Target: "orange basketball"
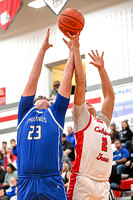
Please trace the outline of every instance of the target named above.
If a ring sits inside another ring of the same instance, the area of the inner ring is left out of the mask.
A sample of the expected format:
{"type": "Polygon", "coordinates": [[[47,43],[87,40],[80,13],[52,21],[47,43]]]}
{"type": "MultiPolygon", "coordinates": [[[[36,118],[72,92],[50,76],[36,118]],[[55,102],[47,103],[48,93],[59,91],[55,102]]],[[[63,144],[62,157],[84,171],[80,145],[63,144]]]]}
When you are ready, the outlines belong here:
{"type": "Polygon", "coordinates": [[[66,36],[68,31],[71,35],[76,35],[77,33],[82,31],[83,28],[85,23],[84,16],[77,10],[72,8],[68,8],[68,9],[63,10],[58,17],[58,26],[61,31],[62,31],[66,36]]]}

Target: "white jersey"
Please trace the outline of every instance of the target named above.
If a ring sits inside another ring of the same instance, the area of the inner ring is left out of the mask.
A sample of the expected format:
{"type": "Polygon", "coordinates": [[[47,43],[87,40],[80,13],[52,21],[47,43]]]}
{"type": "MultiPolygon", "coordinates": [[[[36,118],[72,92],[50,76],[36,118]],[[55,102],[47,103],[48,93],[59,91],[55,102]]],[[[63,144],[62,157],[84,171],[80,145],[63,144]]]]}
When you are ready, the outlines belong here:
{"type": "Polygon", "coordinates": [[[110,122],[109,120],[105,115],[101,113],[98,119],[96,119],[91,115],[90,114],[85,107],[85,104],[81,105],[83,106],[78,106],[74,105],[74,124],[76,143],[76,157],[75,162],[72,168],[72,172],[78,173],[78,175],[80,175],[91,178],[92,179],[98,181],[108,181],[109,179],[112,167],[113,154],[111,144],[111,140],[110,136],[107,131],[107,125],[108,127],[110,122]]]}

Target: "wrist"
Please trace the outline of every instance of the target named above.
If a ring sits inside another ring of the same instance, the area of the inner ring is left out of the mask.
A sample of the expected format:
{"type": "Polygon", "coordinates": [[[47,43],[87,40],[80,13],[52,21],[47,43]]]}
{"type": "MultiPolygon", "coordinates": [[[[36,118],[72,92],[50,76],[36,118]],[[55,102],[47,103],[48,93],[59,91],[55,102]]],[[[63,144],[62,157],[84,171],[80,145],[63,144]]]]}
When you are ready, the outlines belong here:
{"type": "Polygon", "coordinates": [[[73,50],[75,51],[79,51],[79,47],[78,46],[74,47],[76,46],[73,46],[73,50]]]}
{"type": "Polygon", "coordinates": [[[99,72],[105,71],[104,66],[103,64],[102,66],[98,67],[99,72]]]}
{"type": "Polygon", "coordinates": [[[41,52],[45,53],[47,49],[45,47],[41,47],[40,50],[41,52]]]}

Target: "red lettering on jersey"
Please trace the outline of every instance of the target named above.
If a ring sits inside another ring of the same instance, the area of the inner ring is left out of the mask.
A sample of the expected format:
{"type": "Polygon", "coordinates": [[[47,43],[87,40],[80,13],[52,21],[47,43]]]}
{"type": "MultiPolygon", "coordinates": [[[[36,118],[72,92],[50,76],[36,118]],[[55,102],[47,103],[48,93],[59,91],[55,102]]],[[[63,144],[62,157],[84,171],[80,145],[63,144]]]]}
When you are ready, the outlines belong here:
{"type": "Polygon", "coordinates": [[[104,158],[102,153],[98,153],[100,154],[95,158],[98,160],[104,161],[105,162],[109,162],[109,159],[105,157],[104,158]]]}
{"type": "Polygon", "coordinates": [[[96,132],[98,132],[102,134],[110,136],[108,132],[103,129],[105,128],[100,129],[100,127],[96,126],[94,130],[96,132]]]}

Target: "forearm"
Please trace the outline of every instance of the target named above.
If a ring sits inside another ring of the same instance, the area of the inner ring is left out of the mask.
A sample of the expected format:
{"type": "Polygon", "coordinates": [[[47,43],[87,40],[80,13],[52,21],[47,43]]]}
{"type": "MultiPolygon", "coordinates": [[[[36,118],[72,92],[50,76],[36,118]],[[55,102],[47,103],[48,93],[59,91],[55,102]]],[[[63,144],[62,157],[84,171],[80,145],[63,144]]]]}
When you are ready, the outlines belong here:
{"type": "Polygon", "coordinates": [[[63,79],[60,86],[58,91],[59,93],[60,94],[65,97],[68,98],[70,98],[71,90],[71,86],[73,74],[74,68],[74,62],[73,53],[74,52],[70,51],[68,60],[66,64],[66,67],[65,67],[63,79]]]}
{"type": "Polygon", "coordinates": [[[123,158],[121,159],[116,161],[117,164],[124,164],[127,160],[127,158],[123,158]]]}
{"type": "Polygon", "coordinates": [[[85,101],[85,76],[84,72],[81,58],[79,49],[74,49],[74,55],[75,71],[75,75],[76,85],[74,99],[74,103],[79,106],[83,104],[85,101]]]}
{"type": "Polygon", "coordinates": [[[79,84],[81,85],[82,84],[84,88],[85,86],[85,76],[84,72],[81,58],[79,48],[74,48],[74,57],[75,71],[75,75],[76,85],[79,84]]]}
{"type": "Polygon", "coordinates": [[[34,81],[38,81],[42,68],[43,61],[46,50],[45,50],[41,48],[40,49],[35,61],[31,72],[29,78],[30,79],[34,81]]]}
{"type": "Polygon", "coordinates": [[[102,85],[102,89],[104,98],[109,97],[114,99],[114,93],[111,82],[110,81],[107,73],[104,67],[100,67],[102,68],[98,69],[100,76],[102,85]]]}

